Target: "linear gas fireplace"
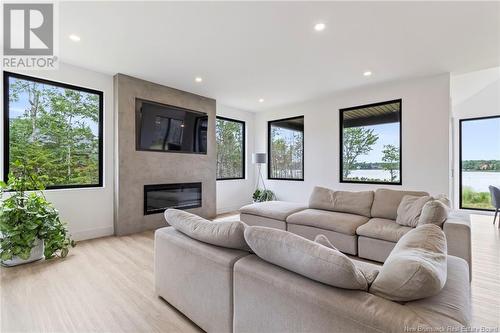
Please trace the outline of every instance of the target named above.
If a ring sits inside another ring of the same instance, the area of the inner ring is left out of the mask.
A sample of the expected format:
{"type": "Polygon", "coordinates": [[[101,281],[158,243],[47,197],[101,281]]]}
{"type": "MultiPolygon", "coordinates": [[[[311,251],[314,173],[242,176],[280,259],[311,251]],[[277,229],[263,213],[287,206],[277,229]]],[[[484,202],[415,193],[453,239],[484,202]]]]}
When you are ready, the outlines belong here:
{"type": "Polygon", "coordinates": [[[200,207],[202,206],[202,184],[201,183],[188,183],[168,184],[148,185],[144,185],[144,215],[154,214],[163,212],[169,208],[186,209],[200,207]]]}

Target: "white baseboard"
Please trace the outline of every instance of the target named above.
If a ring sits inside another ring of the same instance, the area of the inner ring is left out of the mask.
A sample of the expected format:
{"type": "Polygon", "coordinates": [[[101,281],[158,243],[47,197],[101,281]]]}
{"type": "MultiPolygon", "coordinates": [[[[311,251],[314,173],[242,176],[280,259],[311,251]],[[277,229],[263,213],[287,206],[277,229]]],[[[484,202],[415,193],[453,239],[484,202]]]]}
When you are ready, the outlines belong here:
{"type": "Polygon", "coordinates": [[[102,237],[109,236],[114,234],[114,230],[113,226],[108,226],[106,227],[96,228],[92,229],[82,230],[74,232],[71,233],[72,238],[76,241],[80,241],[85,240],[102,237]]]}

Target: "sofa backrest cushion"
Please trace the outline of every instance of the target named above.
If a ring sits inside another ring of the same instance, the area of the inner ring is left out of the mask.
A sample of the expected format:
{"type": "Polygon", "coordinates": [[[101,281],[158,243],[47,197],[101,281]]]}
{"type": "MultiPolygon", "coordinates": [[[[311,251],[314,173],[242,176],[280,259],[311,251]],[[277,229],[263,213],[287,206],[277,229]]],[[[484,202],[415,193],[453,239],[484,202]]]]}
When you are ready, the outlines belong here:
{"type": "Polygon", "coordinates": [[[451,204],[449,200],[446,196],[440,196],[429,201],[423,206],[421,214],[417,225],[432,224],[438,225],[440,228],[446,220],[448,218],[451,204]]]}
{"type": "Polygon", "coordinates": [[[370,217],[370,213],[373,201],[374,194],[373,191],[349,192],[351,191],[335,191],[327,188],[316,186],[313,190],[309,200],[309,208],[327,210],[331,211],[355,214],[370,217]]]}
{"type": "Polygon", "coordinates": [[[289,232],[265,227],[255,226],[248,226],[245,230],[245,238],[252,251],[263,260],[314,280],[336,287],[347,289],[364,290],[368,290],[368,284],[363,274],[354,264],[352,260],[341,252],[289,232]]]}
{"type": "Polygon", "coordinates": [[[210,244],[223,247],[244,250],[250,250],[245,240],[244,235],[245,223],[238,221],[224,221],[216,222],[210,221],[198,216],[181,210],[173,209],[167,209],[164,214],[167,223],[179,231],[191,238],[210,244]]]}
{"type": "Polygon", "coordinates": [[[427,202],[432,200],[432,197],[428,196],[419,196],[405,195],[402,199],[398,207],[397,211],[397,215],[396,222],[400,225],[412,227],[416,227],[419,221],[421,215],[422,209],[427,202]]]}
{"type": "Polygon", "coordinates": [[[389,219],[396,220],[397,216],[397,210],[401,201],[405,195],[420,196],[425,196],[430,195],[426,192],[414,191],[405,191],[386,189],[377,189],[374,194],[373,204],[371,208],[371,215],[372,217],[389,219]]]}
{"type": "Polygon", "coordinates": [[[410,301],[425,298],[438,294],[444,286],[447,278],[447,249],[446,238],[443,231],[437,226],[433,224],[427,224],[413,229],[403,236],[396,245],[384,263],[379,273],[370,287],[369,292],[393,301],[410,301]]]}

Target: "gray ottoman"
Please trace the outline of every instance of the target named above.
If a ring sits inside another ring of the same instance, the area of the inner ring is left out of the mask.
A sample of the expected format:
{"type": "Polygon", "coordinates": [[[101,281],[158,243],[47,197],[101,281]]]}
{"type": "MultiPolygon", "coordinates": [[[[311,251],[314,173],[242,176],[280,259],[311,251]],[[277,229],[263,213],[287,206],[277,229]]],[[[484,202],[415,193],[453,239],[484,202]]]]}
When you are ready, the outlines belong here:
{"type": "Polygon", "coordinates": [[[288,216],[299,211],[306,209],[306,205],[298,203],[279,201],[268,201],[264,202],[256,203],[244,206],[240,210],[240,220],[249,225],[253,225],[269,227],[283,230],[287,230],[285,222],[288,216]]]}

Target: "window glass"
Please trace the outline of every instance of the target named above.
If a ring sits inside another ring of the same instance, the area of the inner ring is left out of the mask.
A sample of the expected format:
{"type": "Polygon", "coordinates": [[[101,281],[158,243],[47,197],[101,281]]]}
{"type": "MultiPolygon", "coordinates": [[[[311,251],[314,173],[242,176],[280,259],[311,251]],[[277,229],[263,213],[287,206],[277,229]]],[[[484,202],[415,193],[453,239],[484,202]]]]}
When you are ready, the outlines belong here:
{"type": "Polygon", "coordinates": [[[241,121],[222,117],[217,117],[216,126],[217,158],[217,180],[232,179],[241,179],[245,177],[245,123],[241,121]]]}
{"type": "Polygon", "coordinates": [[[77,87],[12,73],[4,72],[5,78],[4,97],[7,102],[5,111],[8,122],[5,135],[6,145],[4,162],[5,180],[10,172],[16,172],[17,165],[22,164],[27,167],[30,172],[35,172],[47,188],[83,187],[102,186],[102,92],[77,87]]]}
{"type": "Polygon", "coordinates": [[[269,144],[268,151],[269,156],[268,173],[268,179],[296,180],[304,180],[304,116],[292,118],[272,121],[268,122],[268,140],[269,144]]]}
{"type": "Polygon", "coordinates": [[[392,101],[345,109],[340,110],[340,122],[341,126],[340,149],[341,153],[340,164],[340,182],[395,184],[401,184],[401,100],[392,101]]]}
{"type": "Polygon", "coordinates": [[[470,119],[465,119],[460,121],[460,163],[461,167],[460,174],[460,208],[473,209],[490,210],[494,209],[492,204],[489,190],[489,186],[493,186],[500,187],[500,116],[495,117],[490,117],[470,119]]]}

